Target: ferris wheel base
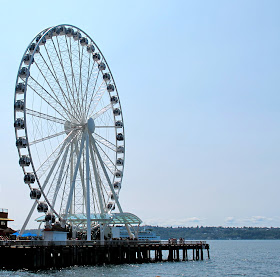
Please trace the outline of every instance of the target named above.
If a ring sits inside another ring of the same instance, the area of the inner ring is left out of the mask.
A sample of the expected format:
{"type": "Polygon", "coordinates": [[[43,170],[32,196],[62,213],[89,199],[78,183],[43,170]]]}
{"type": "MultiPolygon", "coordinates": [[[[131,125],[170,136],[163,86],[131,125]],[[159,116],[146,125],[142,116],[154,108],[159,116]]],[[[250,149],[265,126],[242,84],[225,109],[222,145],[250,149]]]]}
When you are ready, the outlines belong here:
{"type": "Polygon", "coordinates": [[[57,241],[61,242],[65,241],[66,243],[67,239],[67,236],[68,232],[59,231],[45,230],[44,229],[43,234],[44,241],[48,241],[57,242],[57,241]]]}

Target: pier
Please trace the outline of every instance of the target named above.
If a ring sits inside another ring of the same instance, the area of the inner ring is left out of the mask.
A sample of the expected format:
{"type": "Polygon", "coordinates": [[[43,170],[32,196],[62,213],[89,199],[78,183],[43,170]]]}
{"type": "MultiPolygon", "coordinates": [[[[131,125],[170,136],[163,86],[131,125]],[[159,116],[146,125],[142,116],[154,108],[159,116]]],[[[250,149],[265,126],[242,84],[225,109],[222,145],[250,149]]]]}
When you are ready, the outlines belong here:
{"type": "Polygon", "coordinates": [[[206,258],[210,259],[209,246],[205,241],[186,241],[182,243],[173,243],[162,241],[147,241],[143,242],[139,241],[122,240],[110,241],[66,241],[60,242],[36,241],[0,241],[0,267],[2,268],[15,270],[20,269],[27,269],[32,270],[67,267],[77,265],[93,265],[112,264],[135,263],[147,263],[152,262],[175,261],[202,260],[206,258]]]}

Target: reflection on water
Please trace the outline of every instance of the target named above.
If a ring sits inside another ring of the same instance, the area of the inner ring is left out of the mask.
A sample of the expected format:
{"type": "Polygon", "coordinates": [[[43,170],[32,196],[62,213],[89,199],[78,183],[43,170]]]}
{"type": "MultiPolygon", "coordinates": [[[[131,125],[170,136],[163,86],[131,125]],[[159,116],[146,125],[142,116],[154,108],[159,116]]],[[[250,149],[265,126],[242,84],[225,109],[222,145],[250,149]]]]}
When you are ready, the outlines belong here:
{"type": "Polygon", "coordinates": [[[0,276],[27,277],[27,276],[38,277],[43,277],[52,276],[57,277],[68,276],[66,277],[111,276],[115,277],[122,276],[199,276],[280,276],[280,240],[268,241],[234,241],[208,241],[210,244],[210,251],[211,259],[202,261],[172,262],[141,264],[114,265],[98,266],[74,267],[60,270],[54,270],[34,272],[22,271],[0,271],[0,276]]]}

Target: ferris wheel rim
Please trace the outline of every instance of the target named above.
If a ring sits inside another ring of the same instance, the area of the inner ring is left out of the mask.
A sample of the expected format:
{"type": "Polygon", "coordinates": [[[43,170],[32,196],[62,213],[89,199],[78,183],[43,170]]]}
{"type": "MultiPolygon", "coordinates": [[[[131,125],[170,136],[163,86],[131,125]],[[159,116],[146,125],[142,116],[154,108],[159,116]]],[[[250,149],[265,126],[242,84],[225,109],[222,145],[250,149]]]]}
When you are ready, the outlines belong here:
{"type": "MultiPolygon", "coordinates": [[[[28,51],[30,46],[36,39],[40,35],[42,36],[36,44],[35,48],[31,56],[31,60],[33,59],[40,44],[40,43],[49,31],[51,31],[59,27],[68,27],[74,28],[78,31],[84,34],[94,45],[100,54],[101,54],[104,61],[106,63],[107,69],[110,74],[112,78],[113,83],[115,87],[115,93],[119,98],[117,87],[113,75],[109,66],[101,50],[88,34],[81,29],[73,25],[67,24],[61,24],[45,29],[37,34],[29,44],[26,49],[21,60],[16,80],[16,86],[22,79],[26,85],[25,84],[24,95],[23,93],[24,99],[24,109],[25,135],[27,142],[27,148],[28,154],[30,158],[30,162],[38,185],[43,195],[45,200],[48,204],[49,208],[56,214],[58,218],[61,218],[59,213],[57,212],[49,201],[47,196],[45,194],[41,184],[40,180],[37,175],[37,171],[36,171],[32,156],[32,152],[30,148],[30,145],[28,137],[28,129],[26,117],[26,100],[27,88],[28,80],[30,76],[27,76],[24,80],[19,76],[19,71],[23,65],[23,61],[24,57],[28,51]]],[[[125,130],[123,125],[122,127],[122,132],[124,137],[123,144],[125,150],[125,130]]],[[[14,120],[18,119],[17,118],[17,112],[18,111],[14,110],[14,120]]],[[[27,67],[29,72],[31,67],[32,63],[30,62],[27,67]]],[[[17,133],[19,131],[15,130],[16,139],[20,138],[17,133]]],[[[16,102],[17,94],[15,90],[14,105],[16,102]]],[[[21,151],[19,147],[18,150],[19,157],[21,157],[21,151]]],[[[22,169],[25,175],[27,173],[23,165],[22,169]]],[[[119,101],[119,106],[121,111],[122,111],[121,103],[119,101]]],[[[121,119],[123,123],[123,113],[121,112],[121,119]]],[[[123,163],[125,160],[125,153],[123,153],[123,163]]],[[[121,170],[124,172],[124,162],[121,170]]],[[[117,135],[117,128],[115,128],[115,132],[117,135]]],[[[114,116],[114,122],[116,122],[116,118],[114,116]]],[[[117,158],[117,151],[116,153],[116,160],[117,158]]],[[[115,176],[113,180],[115,180],[115,176]]],[[[38,202],[38,200],[34,200],[38,202]]],[[[122,182],[122,177],[121,180],[122,182]]],[[[30,187],[31,190],[31,186],[30,187]]]]}

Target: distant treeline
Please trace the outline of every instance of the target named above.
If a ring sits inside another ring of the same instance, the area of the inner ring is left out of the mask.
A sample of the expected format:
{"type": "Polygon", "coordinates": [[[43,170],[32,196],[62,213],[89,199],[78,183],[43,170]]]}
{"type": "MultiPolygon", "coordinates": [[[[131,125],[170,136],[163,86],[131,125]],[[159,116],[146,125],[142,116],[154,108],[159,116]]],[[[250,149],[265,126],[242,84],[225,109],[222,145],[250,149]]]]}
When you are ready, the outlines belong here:
{"type": "Polygon", "coordinates": [[[246,227],[202,227],[168,227],[150,226],[146,226],[146,229],[151,228],[156,234],[160,235],[161,239],[166,240],[170,238],[183,238],[187,240],[220,240],[237,239],[235,240],[242,239],[280,239],[280,228],[276,228],[246,227]]]}
{"type": "MultiPolygon", "coordinates": [[[[166,240],[170,238],[183,238],[187,240],[226,240],[230,239],[234,240],[243,239],[280,239],[280,228],[252,227],[196,227],[170,227],[148,226],[143,226],[140,228],[152,229],[156,234],[160,235],[161,239],[166,240]]],[[[39,229],[31,229],[24,231],[37,234],[39,229]]]]}

